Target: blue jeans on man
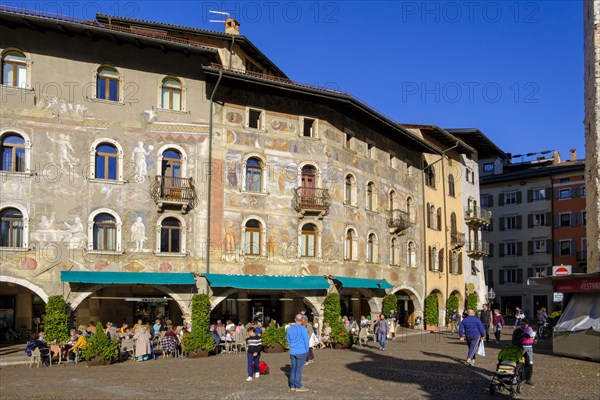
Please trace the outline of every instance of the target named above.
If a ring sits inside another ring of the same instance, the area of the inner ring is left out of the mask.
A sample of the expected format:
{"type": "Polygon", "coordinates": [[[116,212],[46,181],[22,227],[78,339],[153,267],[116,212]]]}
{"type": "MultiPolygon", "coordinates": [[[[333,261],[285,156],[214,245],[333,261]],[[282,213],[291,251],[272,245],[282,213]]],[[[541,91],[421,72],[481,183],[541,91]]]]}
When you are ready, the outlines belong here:
{"type": "Polygon", "coordinates": [[[301,354],[290,354],[291,364],[291,368],[289,380],[289,384],[291,389],[296,389],[303,388],[302,383],[302,371],[304,366],[307,359],[308,353],[301,354]]]}
{"type": "Polygon", "coordinates": [[[479,336],[466,336],[466,340],[469,348],[468,355],[468,359],[474,360],[476,355],[481,337],[479,336]]]}
{"type": "Polygon", "coordinates": [[[379,346],[380,344],[380,349],[385,349],[387,337],[387,333],[381,333],[381,332],[377,334],[378,340],[379,346]]]}

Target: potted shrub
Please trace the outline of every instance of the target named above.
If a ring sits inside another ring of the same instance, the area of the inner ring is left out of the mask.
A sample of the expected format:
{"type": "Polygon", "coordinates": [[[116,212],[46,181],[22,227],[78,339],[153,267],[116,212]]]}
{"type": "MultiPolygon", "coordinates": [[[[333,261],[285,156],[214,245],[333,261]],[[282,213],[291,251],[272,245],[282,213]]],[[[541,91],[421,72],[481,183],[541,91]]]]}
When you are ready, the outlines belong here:
{"type": "Polygon", "coordinates": [[[477,296],[475,293],[472,293],[468,295],[466,301],[466,308],[468,309],[472,309],[476,311],[478,310],[477,303],[478,305],[477,296]]]}
{"type": "Polygon", "coordinates": [[[268,327],[268,328],[263,331],[262,337],[262,341],[263,347],[266,352],[273,353],[278,353],[283,352],[289,348],[286,338],[286,332],[285,327],[276,328],[273,320],[268,327]]]}
{"type": "Polygon", "coordinates": [[[436,294],[432,293],[425,299],[425,315],[424,319],[426,326],[427,331],[436,331],[439,320],[438,317],[439,317],[438,310],[438,298],[436,294]]]}
{"type": "Polygon", "coordinates": [[[324,322],[328,322],[332,330],[330,337],[330,341],[334,344],[334,348],[342,349],[343,348],[350,348],[353,343],[353,335],[346,329],[341,320],[341,304],[339,295],[335,293],[331,293],[326,298],[324,304],[324,322]]]}
{"type": "Polygon", "coordinates": [[[69,337],[68,318],[68,307],[62,296],[59,295],[49,296],[48,302],[46,305],[45,328],[46,340],[49,342],[57,342],[59,343],[67,341],[69,337]]]}
{"type": "Polygon", "coordinates": [[[182,340],[182,346],[184,354],[191,358],[202,357],[207,357],[209,353],[216,349],[216,344],[212,334],[207,333],[210,326],[210,301],[208,295],[204,294],[197,294],[192,297],[191,317],[192,323],[192,332],[185,334],[182,340]]]}
{"type": "Polygon", "coordinates": [[[82,358],[89,360],[88,365],[93,366],[110,364],[118,359],[119,341],[110,339],[104,331],[101,323],[99,322],[96,327],[96,332],[87,342],[87,346],[82,349],[82,358]]]}
{"type": "Polygon", "coordinates": [[[452,295],[448,298],[447,302],[446,317],[446,326],[450,326],[451,322],[451,318],[452,316],[453,310],[458,309],[459,304],[459,300],[456,296],[452,295]]]}
{"type": "Polygon", "coordinates": [[[398,300],[396,296],[393,294],[387,294],[383,299],[382,309],[382,313],[387,317],[392,309],[396,310],[397,308],[397,304],[398,300]]]}

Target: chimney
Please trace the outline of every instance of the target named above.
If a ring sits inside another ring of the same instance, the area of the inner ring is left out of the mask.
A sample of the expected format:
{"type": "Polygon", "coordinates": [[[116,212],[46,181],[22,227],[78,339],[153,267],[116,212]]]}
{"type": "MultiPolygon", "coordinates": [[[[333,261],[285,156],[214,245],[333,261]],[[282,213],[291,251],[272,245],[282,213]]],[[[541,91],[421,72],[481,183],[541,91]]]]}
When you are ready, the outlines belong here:
{"type": "Polygon", "coordinates": [[[560,155],[558,150],[554,150],[553,157],[553,164],[559,164],[560,162],[560,155]]]}
{"type": "Polygon", "coordinates": [[[236,35],[236,36],[240,35],[240,23],[236,20],[230,17],[226,19],[225,24],[225,34],[236,35]]]}
{"type": "Polygon", "coordinates": [[[570,151],[570,161],[576,161],[577,157],[576,159],[576,148],[571,148],[570,151]]]}

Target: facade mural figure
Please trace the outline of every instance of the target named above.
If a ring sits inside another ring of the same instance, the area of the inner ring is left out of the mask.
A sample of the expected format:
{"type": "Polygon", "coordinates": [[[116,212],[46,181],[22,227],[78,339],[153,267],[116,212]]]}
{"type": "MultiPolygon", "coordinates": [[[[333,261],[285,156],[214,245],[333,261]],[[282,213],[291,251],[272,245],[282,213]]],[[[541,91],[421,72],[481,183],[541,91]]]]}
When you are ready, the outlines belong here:
{"type": "Polygon", "coordinates": [[[145,235],[146,229],[141,217],[137,217],[136,221],[132,224],[131,229],[131,241],[135,243],[135,251],[143,251],[144,243],[147,239],[145,235]]]}
{"type": "Polygon", "coordinates": [[[52,228],[55,218],[55,214],[53,211],[49,219],[45,216],[41,216],[40,228],[35,234],[36,240],[41,241],[58,241],[64,234],[60,231],[52,228]]]}
{"type": "Polygon", "coordinates": [[[235,250],[235,229],[233,225],[229,225],[226,227],[225,242],[225,251],[228,252],[234,252],[235,250]]]}
{"type": "Polygon", "coordinates": [[[87,240],[87,235],[85,234],[83,225],[80,218],[76,216],[74,224],[70,224],[65,221],[64,223],[67,228],[67,231],[64,237],[64,241],[70,249],[81,248],[87,240]]]}
{"type": "Polygon", "coordinates": [[[70,142],[70,138],[66,135],[61,133],[58,139],[55,139],[50,136],[48,132],[46,132],[47,138],[53,143],[57,145],[58,149],[58,155],[60,164],[62,165],[66,164],[71,165],[79,165],[80,160],[72,155],[75,151],[70,142]]]}
{"type": "Polygon", "coordinates": [[[138,142],[138,145],[134,149],[132,153],[132,159],[134,163],[134,175],[135,181],[140,183],[145,182],[146,178],[148,175],[147,164],[146,157],[151,153],[155,146],[149,145],[147,151],[144,147],[144,142],[138,142]]]}

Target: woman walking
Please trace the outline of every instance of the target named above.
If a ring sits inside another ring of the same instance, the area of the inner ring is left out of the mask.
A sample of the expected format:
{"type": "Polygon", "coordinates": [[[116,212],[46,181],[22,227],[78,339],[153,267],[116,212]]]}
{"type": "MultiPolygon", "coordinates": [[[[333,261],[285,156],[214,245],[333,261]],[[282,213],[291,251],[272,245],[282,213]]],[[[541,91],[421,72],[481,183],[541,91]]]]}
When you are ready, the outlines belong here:
{"type": "Polygon", "coordinates": [[[388,331],[389,331],[388,326],[388,324],[385,318],[384,314],[380,314],[376,329],[378,340],[378,342],[380,346],[380,350],[384,351],[385,349],[388,331]]]}
{"type": "Polygon", "coordinates": [[[493,318],[493,322],[495,341],[496,343],[500,343],[501,331],[502,327],[506,324],[503,317],[500,313],[500,309],[495,309],[494,312],[493,318]]]}

